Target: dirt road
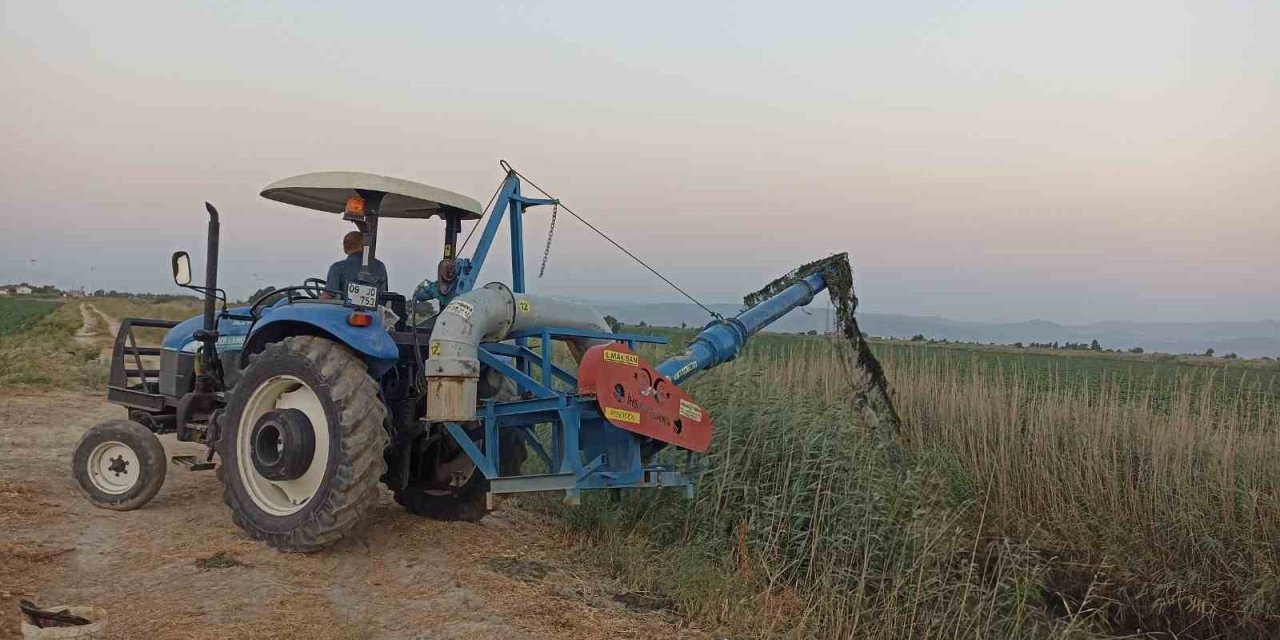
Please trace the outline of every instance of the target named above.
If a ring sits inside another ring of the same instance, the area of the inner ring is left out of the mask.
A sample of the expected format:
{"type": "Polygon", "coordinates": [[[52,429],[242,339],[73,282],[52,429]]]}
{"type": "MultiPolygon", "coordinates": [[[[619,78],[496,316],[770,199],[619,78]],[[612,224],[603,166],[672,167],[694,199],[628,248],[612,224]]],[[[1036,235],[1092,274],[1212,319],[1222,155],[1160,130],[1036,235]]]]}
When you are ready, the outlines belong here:
{"type": "MultiPolygon", "coordinates": [[[[245,537],[231,524],[215,474],[170,466],[164,488],[153,502],[138,511],[119,513],[94,508],[78,495],[67,470],[73,447],[84,430],[101,420],[123,417],[124,410],[89,394],[65,392],[22,392],[0,389],[0,638],[18,636],[17,597],[44,603],[91,603],[110,611],[109,638],[398,638],[424,640],[524,638],[708,638],[704,633],[685,629],[678,617],[666,610],[631,610],[621,603],[637,601],[609,578],[573,563],[554,530],[531,513],[512,508],[479,524],[438,522],[409,516],[384,493],[365,529],[332,549],[312,555],[281,554],[245,537]]],[[[168,453],[196,452],[200,448],[163,437],[168,453]]]]}
{"type": "Polygon", "coordinates": [[[102,347],[104,359],[109,359],[111,344],[120,327],[119,321],[105,314],[94,305],[82,302],[79,306],[82,318],[82,327],[76,331],[73,337],[80,344],[92,346],[102,347]]]}

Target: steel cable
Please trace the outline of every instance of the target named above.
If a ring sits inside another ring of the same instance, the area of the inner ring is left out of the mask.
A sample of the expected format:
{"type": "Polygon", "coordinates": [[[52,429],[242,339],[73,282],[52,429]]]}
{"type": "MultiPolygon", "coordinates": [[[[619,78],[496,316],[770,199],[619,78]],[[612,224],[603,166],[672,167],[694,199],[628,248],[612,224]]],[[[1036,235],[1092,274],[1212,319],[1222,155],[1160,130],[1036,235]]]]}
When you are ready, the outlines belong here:
{"type": "Polygon", "coordinates": [[[694,297],[602,231],[593,225],[520,172],[516,170],[503,160],[501,166],[518,176],[527,183],[549,199],[556,200],[560,207],[594,232],[684,296],[716,319],[722,319],[722,316],[694,297]]]}

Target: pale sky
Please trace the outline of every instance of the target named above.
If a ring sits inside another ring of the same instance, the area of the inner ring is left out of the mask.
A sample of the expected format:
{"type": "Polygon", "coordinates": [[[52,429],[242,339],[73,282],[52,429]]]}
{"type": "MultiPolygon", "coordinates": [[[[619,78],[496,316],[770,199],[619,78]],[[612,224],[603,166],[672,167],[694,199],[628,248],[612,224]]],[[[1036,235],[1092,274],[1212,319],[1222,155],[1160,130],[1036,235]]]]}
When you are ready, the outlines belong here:
{"type": "MultiPolygon", "coordinates": [[[[401,176],[487,200],[503,174],[496,164],[503,157],[695,295],[710,302],[730,302],[800,263],[841,250],[852,254],[864,310],[991,320],[1204,320],[1280,318],[1280,1],[1069,1],[512,3],[462,2],[0,2],[0,197],[0,280],[173,293],[167,255],[186,248],[203,264],[204,199],[223,211],[222,282],[236,298],[264,284],[284,285],[324,273],[348,227],[336,217],[265,201],[256,194],[275,179],[310,171],[351,170],[401,176]]],[[[681,301],[680,296],[565,216],[559,222],[546,277],[536,280],[550,210],[535,208],[528,218],[526,251],[533,292],[615,301],[681,301]]],[[[380,247],[395,289],[406,292],[436,268],[443,223],[392,221],[380,247]]],[[[506,278],[505,252],[494,252],[485,279],[506,278]]]]}

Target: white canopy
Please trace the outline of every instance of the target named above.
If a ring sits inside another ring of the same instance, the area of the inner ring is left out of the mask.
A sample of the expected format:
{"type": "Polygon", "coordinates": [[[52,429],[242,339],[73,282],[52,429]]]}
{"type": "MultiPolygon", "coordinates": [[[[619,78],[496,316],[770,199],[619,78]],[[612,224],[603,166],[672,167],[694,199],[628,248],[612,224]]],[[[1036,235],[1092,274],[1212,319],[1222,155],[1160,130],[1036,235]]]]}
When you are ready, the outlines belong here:
{"type": "Polygon", "coordinates": [[[359,195],[356,190],[385,193],[377,212],[379,216],[393,218],[428,218],[458,212],[463,220],[479,219],[483,213],[479,201],[452,192],[416,182],[368,173],[336,171],[303,174],[275,182],[263,189],[260,195],[265,198],[301,207],[333,213],[342,213],[349,198],[359,195]]]}

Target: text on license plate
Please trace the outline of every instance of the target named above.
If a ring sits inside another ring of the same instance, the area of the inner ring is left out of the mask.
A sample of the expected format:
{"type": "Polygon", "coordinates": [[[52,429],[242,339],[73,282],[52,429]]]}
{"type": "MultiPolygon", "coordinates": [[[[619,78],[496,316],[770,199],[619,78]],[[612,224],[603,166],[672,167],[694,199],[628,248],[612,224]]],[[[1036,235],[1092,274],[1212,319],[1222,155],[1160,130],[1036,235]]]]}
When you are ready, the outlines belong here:
{"type": "Polygon", "coordinates": [[[347,301],[359,307],[372,308],[377,307],[377,296],[378,290],[376,286],[351,283],[347,285],[347,301]]]}

